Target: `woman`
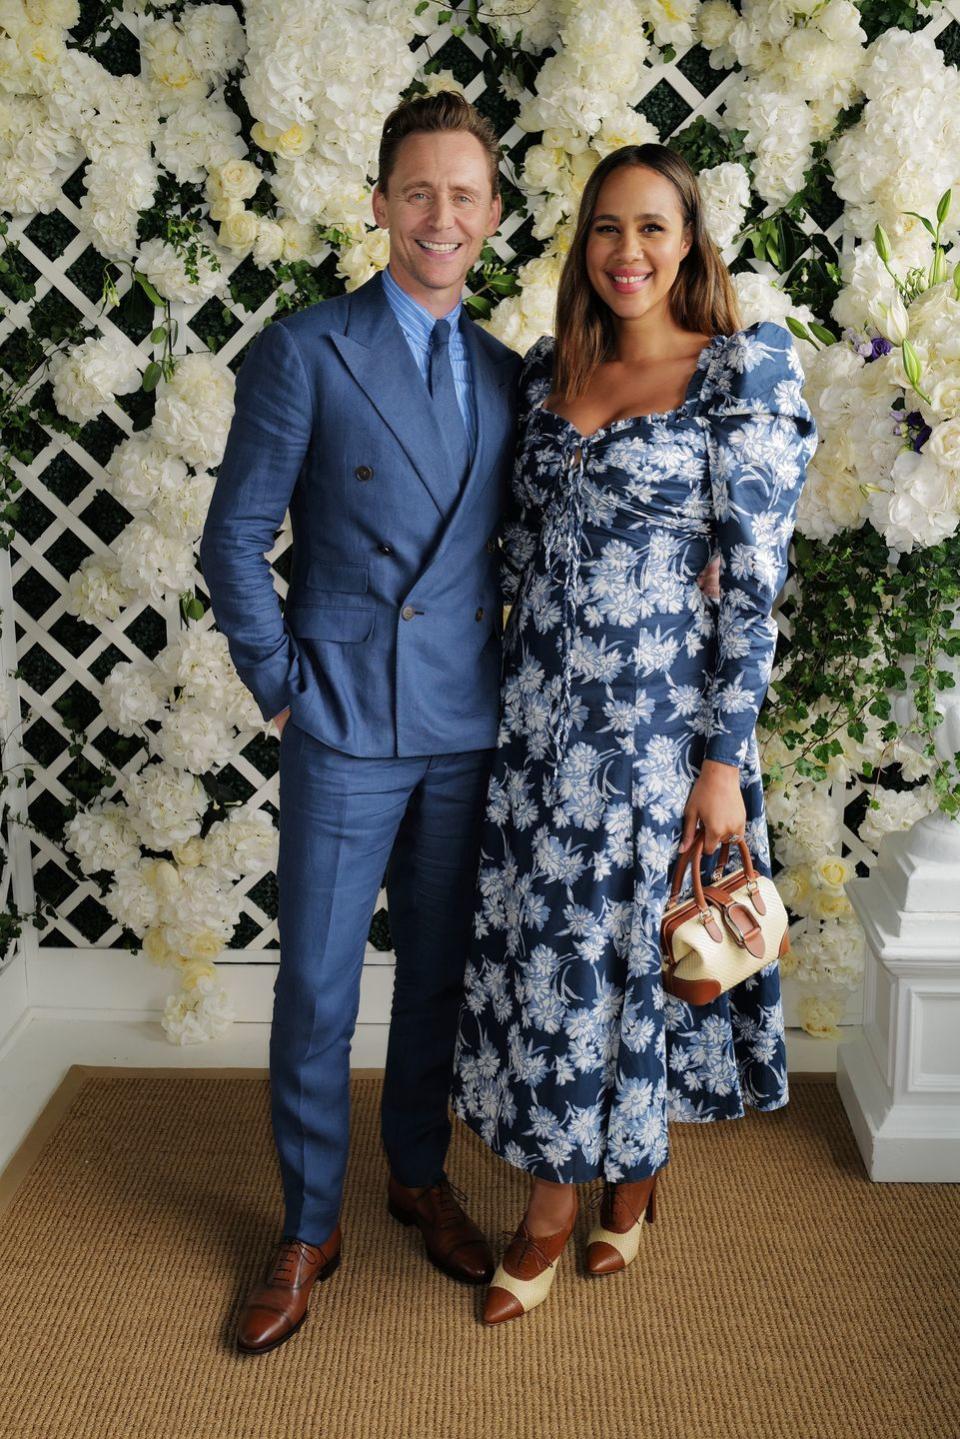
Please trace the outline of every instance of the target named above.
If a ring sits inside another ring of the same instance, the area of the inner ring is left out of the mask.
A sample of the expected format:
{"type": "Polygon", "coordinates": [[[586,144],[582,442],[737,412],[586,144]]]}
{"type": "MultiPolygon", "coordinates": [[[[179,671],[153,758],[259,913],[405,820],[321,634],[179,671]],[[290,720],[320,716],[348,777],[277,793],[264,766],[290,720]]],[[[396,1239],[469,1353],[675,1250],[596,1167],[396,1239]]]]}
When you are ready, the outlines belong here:
{"type": "Polygon", "coordinates": [[[789,1098],[777,962],[711,1004],[695,1007],[664,995],[660,975],[659,924],[676,858],[702,832],[706,856],[730,836],[744,835],[762,872],[771,872],[754,726],[769,681],[777,630],[770,610],[784,577],[795,511],[816,431],[801,394],[802,371],[785,328],[765,321],[740,330],[735,290],[704,224],[695,175],[678,155],[661,145],[628,146],[603,159],[587,183],[558,295],[556,342],[542,338],[526,355],[507,561],[516,583],[505,648],[502,724],[489,789],[471,960],[460,1017],[452,1099],[455,1112],[503,1158],[533,1176],[528,1206],[488,1291],[484,1319],[490,1324],[521,1315],[546,1298],[578,1211],[576,1183],[603,1177],[600,1212],[587,1245],[587,1270],[598,1275],[624,1268],[636,1255],[643,1218],[653,1219],[656,1180],[668,1157],[668,1120],[707,1122],[781,1108],[789,1098]],[[696,578],[716,547],[722,556],[719,611],[701,593],[696,578]]]}

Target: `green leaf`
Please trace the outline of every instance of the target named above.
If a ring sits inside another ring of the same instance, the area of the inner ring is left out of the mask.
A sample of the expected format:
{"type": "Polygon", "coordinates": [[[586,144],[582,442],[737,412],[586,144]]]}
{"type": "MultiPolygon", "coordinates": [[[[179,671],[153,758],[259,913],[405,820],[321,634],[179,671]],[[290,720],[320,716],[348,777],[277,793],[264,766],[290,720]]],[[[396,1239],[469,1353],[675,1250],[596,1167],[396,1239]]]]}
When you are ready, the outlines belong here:
{"type": "Polygon", "coordinates": [[[135,269],[134,274],[134,278],[148,298],[155,307],[162,308],[165,306],[165,302],[145,275],[135,269]]]}
{"type": "Polygon", "coordinates": [[[925,217],[917,212],[909,211],[903,212],[909,215],[920,220],[923,225],[930,235],[936,237],[936,230],[932,223],[925,217]]]}
{"type": "Polygon", "coordinates": [[[942,225],[949,214],[952,198],[952,190],[948,188],[940,198],[937,209],[937,219],[938,225],[942,225]]]}
{"type": "MultiPolygon", "coordinates": [[[[786,318],[786,324],[793,335],[800,339],[809,340],[810,336],[806,326],[802,322],[789,315],[786,318]]],[[[802,544],[805,546],[807,541],[801,536],[798,540],[798,546],[802,544]]]]}
{"type": "Polygon", "coordinates": [[[154,390],[162,376],[162,368],[157,362],[151,361],[144,371],[141,388],[148,393],[154,390]]]}
{"type": "Polygon", "coordinates": [[[814,335],[826,345],[831,345],[837,343],[836,337],[828,329],[816,322],[811,322],[810,329],[814,335]]]}
{"type": "Polygon", "coordinates": [[[166,326],[159,326],[150,332],[150,342],[156,344],[160,343],[167,337],[167,330],[166,326]]]}

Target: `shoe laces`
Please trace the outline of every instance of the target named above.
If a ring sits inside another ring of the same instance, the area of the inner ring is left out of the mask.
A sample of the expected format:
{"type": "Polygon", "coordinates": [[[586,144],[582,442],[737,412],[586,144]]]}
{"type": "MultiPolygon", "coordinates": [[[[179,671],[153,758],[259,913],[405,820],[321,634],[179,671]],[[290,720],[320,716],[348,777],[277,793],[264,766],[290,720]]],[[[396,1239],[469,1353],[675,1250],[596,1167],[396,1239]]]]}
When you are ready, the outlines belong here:
{"type": "Polygon", "coordinates": [[[506,1240],[508,1248],[515,1244],[519,1246],[519,1253],[516,1259],[517,1266],[521,1268],[529,1253],[535,1255],[544,1267],[553,1267],[556,1261],[549,1258],[536,1238],[530,1232],[524,1223],[518,1231],[506,1229],[500,1231],[500,1240],[506,1240]]]}
{"type": "Polygon", "coordinates": [[[312,1260],[315,1254],[319,1252],[317,1246],[313,1246],[302,1240],[289,1240],[283,1242],[268,1280],[268,1284],[291,1284],[295,1278],[301,1257],[305,1255],[312,1260]]]}
{"type": "MultiPolygon", "coordinates": [[[[588,1202],[589,1209],[593,1214],[600,1210],[610,1190],[611,1205],[615,1202],[622,1206],[627,1212],[635,1224],[641,1224],[644,1210],[638,1216],[624,1196],[620,1186],[607,1182],[591,1196],[588,1202]]],[[[649,1194],[647,1201],[649,1204],[649,1194]]]]}
{"type": "Polygon", "coordinates": [[[435,1197],[438,1227],[445,1228],[460,1224],[463,1219],[463,1213],[469,1199],[465,1192],[448,1179],[444,1179],[424,1191],[435,1197]]]}

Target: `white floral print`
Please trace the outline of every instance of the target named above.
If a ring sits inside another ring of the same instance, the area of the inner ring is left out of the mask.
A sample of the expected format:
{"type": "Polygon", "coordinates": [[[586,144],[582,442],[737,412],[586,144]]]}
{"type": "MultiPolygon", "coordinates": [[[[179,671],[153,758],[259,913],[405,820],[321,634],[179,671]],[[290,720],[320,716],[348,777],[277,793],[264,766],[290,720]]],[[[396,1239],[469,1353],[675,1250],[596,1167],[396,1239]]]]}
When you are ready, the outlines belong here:
{"type": "Polygon", "coordinates": [[[817,434],[801,392],[802,373],[787,330],[762,321],[704,347],[683,404],[672,412],[613,421],[588,437],[542,406],[551,386],[552,340],[540,340],[527,355],[522,378],[521,435],[505,532],[505,594],[514,604],[506,634],[501,723],[486,808],[474,932],[457,1037],[452,1102],[455,1112],[512,1166],[561,1182],[642,1180],[668,1161],[668,1121],[707,1122],[743,1116],[745,1105],[774,1111],[789,1100],[779,973],[775,962],[710,1005],[693,1007],[664,994],[660,978],[659,929],[690,788],[705,757],[739,766],[754,861],[769,875],[769,855],[754,729],[771,673],[777,631],[771,608],[784,578],[796,507],[817,434]],[[705,600],[696,578],[715,548],[722,554],[720,602],[705,600]]]}

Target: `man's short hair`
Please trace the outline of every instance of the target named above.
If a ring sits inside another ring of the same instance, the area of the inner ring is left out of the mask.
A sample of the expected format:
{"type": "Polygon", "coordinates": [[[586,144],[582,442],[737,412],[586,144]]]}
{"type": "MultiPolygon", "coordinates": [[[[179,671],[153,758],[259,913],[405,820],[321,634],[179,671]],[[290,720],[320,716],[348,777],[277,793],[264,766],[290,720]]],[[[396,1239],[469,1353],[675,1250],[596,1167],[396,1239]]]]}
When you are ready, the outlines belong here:
{"type": "Polygon", "coordinates": [[[405,138],[413,133],[459,131],[471,134],[480,142],[488,156],[493,196],[499,194],[499,167],[502,156],[498,139],[492,124],[458,92],[442,91],[434,95],[415,98],[401,103],[390,114],[384,123],[379,150],[377,183],[381,191],[386,195],[390,175],[395,165],[399,148],[405,138]]]}

